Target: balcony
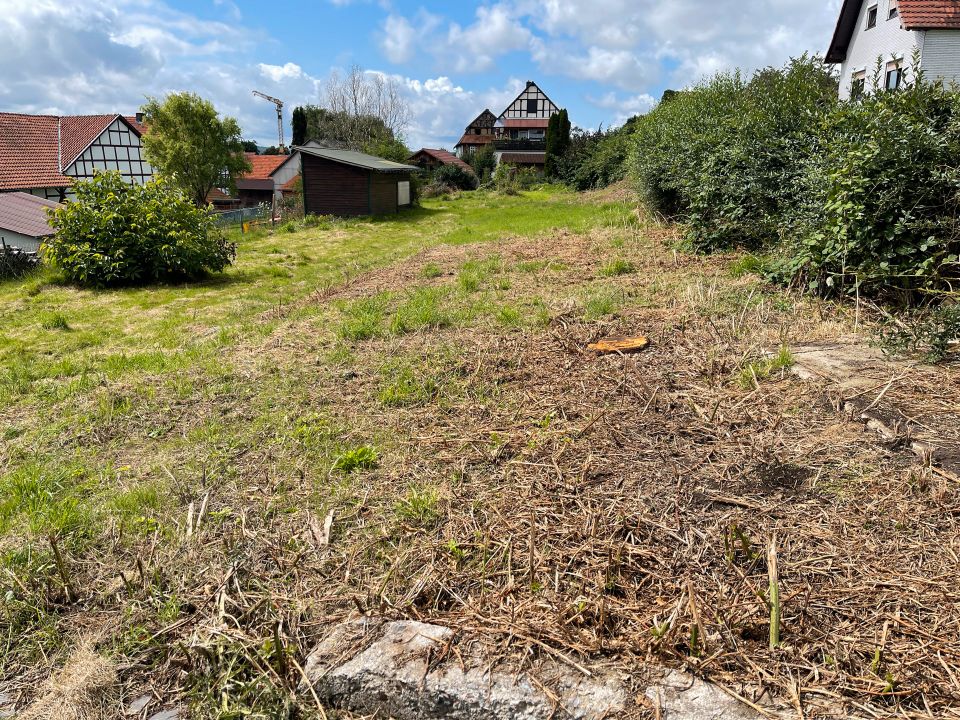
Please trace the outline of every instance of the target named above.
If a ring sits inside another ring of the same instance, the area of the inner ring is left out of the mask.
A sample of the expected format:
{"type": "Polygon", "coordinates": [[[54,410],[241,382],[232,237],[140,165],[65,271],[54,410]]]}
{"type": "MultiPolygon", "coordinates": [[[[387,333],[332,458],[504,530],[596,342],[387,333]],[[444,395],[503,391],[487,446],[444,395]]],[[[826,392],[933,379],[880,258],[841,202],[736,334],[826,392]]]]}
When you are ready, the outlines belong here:
{"type": "Polygon", "coordinates": [[[516,140],[497,140],[493,142],[495,152],[537,152],[542,153],[546,151],[546,144],[545,140],[539,140],[520,139],[516,140]]]}

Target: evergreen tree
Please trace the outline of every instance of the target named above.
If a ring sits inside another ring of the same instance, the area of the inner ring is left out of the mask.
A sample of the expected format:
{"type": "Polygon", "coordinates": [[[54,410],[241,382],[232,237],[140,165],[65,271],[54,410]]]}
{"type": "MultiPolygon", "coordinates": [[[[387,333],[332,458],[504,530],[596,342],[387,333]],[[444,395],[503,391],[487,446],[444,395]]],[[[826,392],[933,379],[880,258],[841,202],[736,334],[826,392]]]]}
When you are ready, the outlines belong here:
{"type": "Polygon", "coordinates": [[[303,145],[306,141],[307,125],[307,116],[303,107],[298,106],[294,108],[292,118],[292,144],[295,146],[303,145]]]}
{"type": "Polygon", "coordinates": [[[548,177],[556,177],[558,170],[558,163],[567,151],[571,143],[571,127],[567,110],[563,109],[550,117],[546,137],[546,147],[545,172],[548,177]]]}

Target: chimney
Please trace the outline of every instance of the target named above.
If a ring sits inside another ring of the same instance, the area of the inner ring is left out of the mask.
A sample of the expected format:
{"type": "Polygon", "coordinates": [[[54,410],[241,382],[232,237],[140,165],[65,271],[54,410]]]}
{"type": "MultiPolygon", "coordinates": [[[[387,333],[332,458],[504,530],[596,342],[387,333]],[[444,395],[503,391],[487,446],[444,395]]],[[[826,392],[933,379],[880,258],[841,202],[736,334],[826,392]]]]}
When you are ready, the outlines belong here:
{"type": "Polygon", "coordinates": [[[535,85],[535,82],[533,81],[528,81],[530,80],[526,81],[526,88],[530,88],[531,86],[535,85]]]}
{"type": "Polygon", "coordinates": [[[142,124],[144,120],[144,113],[142,112],[136,112],[135,117],[137,123],[141,123],[142,124]]]}

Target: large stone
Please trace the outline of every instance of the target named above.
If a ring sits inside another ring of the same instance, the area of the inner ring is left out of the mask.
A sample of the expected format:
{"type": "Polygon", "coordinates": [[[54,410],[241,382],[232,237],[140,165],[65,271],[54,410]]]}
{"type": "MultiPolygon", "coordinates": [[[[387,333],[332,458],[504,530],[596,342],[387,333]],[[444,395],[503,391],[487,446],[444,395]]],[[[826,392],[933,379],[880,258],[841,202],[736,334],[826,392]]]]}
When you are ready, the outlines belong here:
{"type": "Polygon", "coordinates": [[[454,634],[450,628],[410,621],[388,622],[364,619],[337,625],[309,657],[304,672],[316,695],[324,702],[356,712],[404,720],[442,718],[456,720],[546,720],[557,717],[590,720],[619,716],[627,704],[627,694],[616,680],[593,678],[552,660],[538,663],[535,674],[499,666],[492,667],[465,647],[449,653],[454,634]]]}
{"type": "MultiPolygon", "coordinates": [[[[646,696],[654,706],[657,716],[665,720],[758,720],[761,715],[729,695],[716,686],[683,672],[674,670],[668,672],[661,680],[647,689],[646,696]]],[[[776,715],[772,711],[768,711],[768,717],[776,715]]]]}

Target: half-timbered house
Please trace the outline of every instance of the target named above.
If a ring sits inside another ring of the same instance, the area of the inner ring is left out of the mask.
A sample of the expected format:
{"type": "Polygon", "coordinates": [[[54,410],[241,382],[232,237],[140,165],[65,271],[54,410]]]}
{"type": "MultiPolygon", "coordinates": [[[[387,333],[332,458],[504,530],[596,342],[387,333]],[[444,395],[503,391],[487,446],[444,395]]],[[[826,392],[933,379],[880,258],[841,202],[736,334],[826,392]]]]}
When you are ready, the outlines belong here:
{"type": "Polygon", "coordinates": [[[481,114],[466,127],[463,135],[458,142],[454,149],[458,156],[462,158],[494,141],[494,128],[497,118],[489,109],[485,109],[481,114]]]}
{"type": "Polygon", "coordinates": [[[97,171],[118,171],[127,182],[141,184],[153,178],[153,169],[143,156],[140,131],[133,122],[120,115],[60,116],[0,113],[0,192],[20,191],[55,201],[69,199],[72,195],[70,188],[75,180],[92,178],[97,171]]]}

